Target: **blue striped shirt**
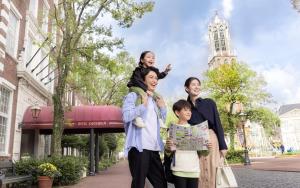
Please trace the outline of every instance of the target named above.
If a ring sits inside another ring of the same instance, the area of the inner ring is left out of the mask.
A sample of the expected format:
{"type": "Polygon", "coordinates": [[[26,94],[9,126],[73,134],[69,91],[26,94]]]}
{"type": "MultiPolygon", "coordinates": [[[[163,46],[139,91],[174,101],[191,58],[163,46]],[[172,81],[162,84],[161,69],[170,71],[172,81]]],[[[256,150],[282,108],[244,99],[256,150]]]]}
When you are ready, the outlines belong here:
{"type": "MultiPolygon", "coordinates": [[[[134,125],[133,121],[136,117],[140,117],[145,121],[147,116],[146,115],[148,111],[148,109],[145,105],[141,104],[137,106],[136,107],[137,94],[133,92],[131,92],[127,95],[126,95],[123,102],[122,111],[123,118],[126,137],[125,142],[125,149],[124,147],[125,156],[128,156],[128,153],[131,148],[134,147],[139,151],[141,152],[143,151],[142,134],[142,129],[145,129],[143,128],[139,128],[134,125]]],[[[157,115],[155,116],[157,124],[157,134],[156,138],[158,139],[159,149],[160,152],[164,149],[162,140],[160,136],[160,126],[157,115]]],[[[154,105],[157,111],[160,111],[163,120],[167,119],[166,118],[166,108],[160,108],[160,110],[159,110],[155,102],[154,105]]]]}

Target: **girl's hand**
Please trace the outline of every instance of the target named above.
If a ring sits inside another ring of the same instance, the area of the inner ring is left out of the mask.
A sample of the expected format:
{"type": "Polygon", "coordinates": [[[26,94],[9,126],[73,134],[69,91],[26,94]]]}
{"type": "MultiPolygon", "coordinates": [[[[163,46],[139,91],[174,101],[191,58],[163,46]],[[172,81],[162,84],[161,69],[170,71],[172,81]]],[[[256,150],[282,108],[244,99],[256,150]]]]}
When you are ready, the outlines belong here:
{"type": "Polygon", "coordinates": [[[168,73],[172,68],[170,63],[169,65],[168,63],[167,67],[166,67],[164,72],[168,73]]]}
{"type": "Polygon", "coordinates": [[[148,96],[153,96],[153,92],[152,92],[148,90],[146,92],[148,96]]]}
{"type": "Polygon", "coordinates": [[[148,95],[147,94],[143,94],[142,96],[141,94],[142,100],[142,105],[143,103],[146,107],[147,106],[148,100],[148,95]]]}

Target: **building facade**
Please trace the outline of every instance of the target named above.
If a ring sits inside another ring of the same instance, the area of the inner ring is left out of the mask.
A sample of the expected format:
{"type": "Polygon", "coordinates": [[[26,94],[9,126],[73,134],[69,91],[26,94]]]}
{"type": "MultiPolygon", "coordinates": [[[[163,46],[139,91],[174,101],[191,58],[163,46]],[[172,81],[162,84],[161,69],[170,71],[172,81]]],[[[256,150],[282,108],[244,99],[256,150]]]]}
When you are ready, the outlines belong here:
{"type": "Polygon", "coordinates": [[[49,14],[54,4],[54,0],[0,0],[1,7],[0,12],[0,106],[0,157],[18,160],[21,154],[21,148],[25,149],[24,152],[30,152],[25,148],[30,148],[34,145],[33,153],[37,156],[44,155],[44,150],[45,136],[38,135],[38,132],[30,133],[22,133],[22,121],[25,110],[32,105],[36,105],[45,106],[50,104],[53,91],[54,70],[49,65],[49,54],[53,48],[42,44],[48,40],[48,33],[54,31],[54,27],[51,27],[51,22],[49,14]]]}
{"type": "Polygon", "coordinates": [[[281,135],[282,143],[285,147],[286,150],[300,150],[300,103],[296,104],[294,104],[282,105],[279,110],[279,116],[281,123],[281,128],[280,126],[281,131],[281,135]]]}
{"type": "Polygon", "coordinates": [[[225,19],[221,19],[217,12],[209,24],[208,29],[209,40],[210,52],[209,62],[208,63],[209,69],[213,69],[224,63],[229,63],[236,59],[236,57],[233,52],[231,44],[231,40],[230,36],[229,27],[227,22],[225,19]]]}

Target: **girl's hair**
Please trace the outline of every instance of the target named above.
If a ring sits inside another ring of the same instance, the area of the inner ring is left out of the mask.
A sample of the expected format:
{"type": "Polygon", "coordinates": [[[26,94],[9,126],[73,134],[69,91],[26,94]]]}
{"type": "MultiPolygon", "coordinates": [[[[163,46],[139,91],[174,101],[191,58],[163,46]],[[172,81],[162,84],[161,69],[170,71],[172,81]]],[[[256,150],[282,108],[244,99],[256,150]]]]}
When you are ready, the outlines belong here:
{"type": "Polygon", "coordinates": [[[142,68],[141,75],[141,76],[144,82],[147,75],[148,75],[150,71],[152,71],[156,73],[158,77],[159,74],[158,69],[154,67],[148,67],[143,69],[142,68]]]}
{"type": "Polygon", "coordinates": [[[151,51],[143,51],[140,56],[139,61],[139,65],[143,65],[142,60],[143,58],[144,60],[144,56],[145,57],[147,53],[154,53],[151,51]]]}
{"type": "MultiPolygon", "coordinates": [[[[193,80],[197,80],[201,86],[201,82],[198,78],[194,77],[189,77],[185,82],[184,86],[187,88],[188,88],[193,80]]],[[[188,93],[186,89],[185,91],[188,93]]]]}
{"type": "Polygon", "coordinates": [[[192,110],[191,109],[191,104],[186,100],[180,99],[182,100],[179,100],[173,104],[173,108],[172,108],[174,113],[176,114],[175,111],[179,111],[178,112],[185,108],[192,110]]]}

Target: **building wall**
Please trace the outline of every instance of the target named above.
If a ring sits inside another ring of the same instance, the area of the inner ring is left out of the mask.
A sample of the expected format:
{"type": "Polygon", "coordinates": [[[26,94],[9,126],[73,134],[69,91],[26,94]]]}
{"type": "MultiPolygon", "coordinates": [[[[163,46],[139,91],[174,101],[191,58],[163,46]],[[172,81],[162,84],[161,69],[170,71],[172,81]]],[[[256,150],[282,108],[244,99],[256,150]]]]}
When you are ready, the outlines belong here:
{"type": "Polygon", "coordinates": [[[294,150],[300,150],[300,109],[295,109],[279,116],[281,121],[281,134],[283,145],[284,145],[286,150],[291,149],[291,148],[294,150]]]}
{"type": "MultiPolygon", "coordinates": [[[[49,46],[42,48],[33,59],[31,63],[27,64],[29,60],[38,49],[38,45],[35,45],[35,48],[28,48],[29,35],[33,36],[31,44],[36,43],[41,45],[47,36],[47,32],[51,30],[51,23],[49,17],[42,18],[41,10],[47,9],[48,13],[53,5],[53,0],[0,0],[0,86],[10,91],[9,116],[8,125],[6,130],[7,134],[6,148],[4,152],[0,152],[0,158],[12,158],[16,160],[20,158],[21,138],[22,133],[21,124],[25,110],[33,104],[42,105],[48,105],[51,101],[51,96],[53,92],[53,83],[47,84],[48,78],[41,81],[41,78],[46,77],[52,69],[48,67],[37,75],[38,72],[49,63],[49,57],[44,61],[38,66],[37,66],[50,50],[49,46]],[[7,42],[11,35],[15,36],[15,45],[7,42]],[[47,23],[47,30],[42,30],[43,23],[47,23]],[[15,22],[10,21],[12,18],[16,20],[15,22]],[[9,50],[12,45],[14,50],[9,50]],[[17,23],[15,25],[11,23],[17,23]]],[[[38,154],[43,154],[44,136],[35,133],[35,146],[34,153],[38,154]]],[[[53,72],[49,77],[55,77],[53,72]]]]}
{"type": "Polygon", "coordinates": [[[0,86],[10,91],[9,100],[9,106],[8,112],[6,129],[5,133],[5,142],[4,151],[0,152],[0,158],[11,158],[12,154],[13,141],[14,137],[14,128],[16,111],[17,101],[17,95],[18,93],[17,88],[18,80],[16,74],[16,68],[17,64],[16,59],[11,56],[6,51],[6,39],[8,27],[9,14],[11,7],[11,3],[7,0],[1,0],[0,3],[0,61],[0,86]]]}

